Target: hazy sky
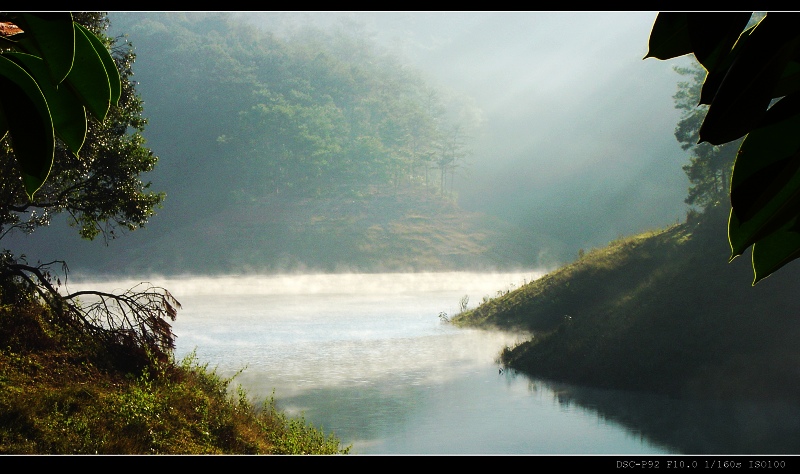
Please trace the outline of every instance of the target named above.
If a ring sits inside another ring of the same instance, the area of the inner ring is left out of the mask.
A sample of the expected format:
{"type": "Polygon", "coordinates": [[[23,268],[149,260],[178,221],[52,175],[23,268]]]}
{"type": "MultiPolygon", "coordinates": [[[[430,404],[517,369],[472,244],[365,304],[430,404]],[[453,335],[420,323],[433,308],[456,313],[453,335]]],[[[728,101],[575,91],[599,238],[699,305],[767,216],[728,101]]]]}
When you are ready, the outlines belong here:
{"type": "Polygon", "coordinates": [[[350,20],[350,29],[359,25],[385,47],[399,52],[441,86],[473,98],[484,124],[476,139],[467,177],[459,180],[460,205],[470,209],[499,213],[531,229],[547,229],[556,245],[587,247],[602,245],[615,238],[647,228],[666,225],[684,217],[688,183],[681,166],[689,161],[672,134],[680,115],[671,99],[681,78],[672,67],[687,62],[688,58],[666,61],[644,59],[655,12],[249,12],[247,20],[279,33],[307,24],[334,26],[350,20]]]}

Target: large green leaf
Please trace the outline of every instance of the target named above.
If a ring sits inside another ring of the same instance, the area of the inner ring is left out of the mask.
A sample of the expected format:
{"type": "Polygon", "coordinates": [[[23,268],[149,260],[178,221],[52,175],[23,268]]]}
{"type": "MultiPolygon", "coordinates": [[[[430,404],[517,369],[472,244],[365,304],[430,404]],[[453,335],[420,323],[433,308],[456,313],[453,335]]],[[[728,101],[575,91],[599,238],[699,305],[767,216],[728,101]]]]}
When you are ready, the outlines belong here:
{"type": "Polygon", "coordinates": [[[91,43],[102,62],[109,81],[110,91],[110,103],[116,106],[121,95],[121,79],[115,61],[102,41],[89,30],[78,23],[74,24],[84,33],[91,43]]]}
{"type": "Polygon", "coordinates": [[[797,132],[800,126],[800,115],[796,115],[792,118],[759,128],[747,135],[740,148],[733,170],[731,181],[731,199],[732,209],[729,224],[729,239],[732,253],[731,258],[741,255],[747,247],[782,227],[798,213],[800,202],[800,136],[797,132]]]}
{"type": "Polygon", "coordinates": [[[800,91],[800,63],[795,59],[789,61],[773,91],[772,96],[774,98],[783,97],[798,91],[800,91]]]}
{"type": "Polygon", "coordinates": [[[70,86],[89,112],[100,121],[104,120],[111,103],[111,87],[105,65],[93,46],[91,41],[79,26],[75,23],[75,55],[73,67],[66,79],[66,83],[70,86]]]}
{"type": "Polygon", "coordinates": [[[657,16],[653,26],[649,40],[649,50],[645,58],[670,59],[684,55],[693,53],[699,62],[708,70],[712,70],[731,49],[753,14],[748,12],[660,12],[657,16]]]}
{"type": "Polygon", "coordinates": [[[772,93],[800,41],[800,30],[795,29],[795,20],[781,15],[767,15],[752,32],[733,62],[715,96],[699,132],[700,140],[718,145],[732,141],[743,136],[760,121],[767,109],[772,98],[772,93]]]}
{"type": "Polygon", "coordinates": [[[731,14],[679,13],[659,14],[650,37],[648,57],[667,59],[692,52],[707,71],[699,102],[710,106],[699,132],[701,142],[720,145],[746,136],[739,150],[731,178],[731,208],[728,231],[732,260],[753,246],[754,284],[800,256],[800,31],[797,14],[788,13],[769,13],[755,26],[740,33],[751,13],[731,14]],[[773,106],[772,100],[780,98],[773,106]]]}
{"type": "Polygon", "coordinates": [[[751,12],[696,12],[686,14],[689,38],[691,43],[692,51],[697,59],[707,71],[716,70],[720,64],[724,63],[728,55],[752,16],[751,12]]]}
{"type": "Polygon", "coordinates": [[[78,154],[86,137],[87,129],[87,122],[84,107],[68,87],[54,87],[48,79],[45,61],[38,57],[23,53],[5,52],[5,56],[13,60],[27,70],[38,84],[47,102],[56,134],[67,146],[73,153],[78,154]]]}
{"type": "Polygon", "coordinates": [[[68,12],[54,12],[52,13],[22,13],[17,20],[25,33],[25,39],[35,45],[35,51],[29,51],[43,58],[47,65],[52,83],[58,85],[66,78],[72,68],[73,62],[75,38],[72,15],[68,12]]]}
{"type": "Polygon", "coordinates": [[[715,63],[713,70],[709,70],[701,88],[699,104],[707,105],[711,104],[730,67],[748,39],[755,26],[742,32],[730,52],[715,63]]]}
{"type": "Polygon", "coordinates": [[[25,189],[30,199],[46,180],[52,166],[54,154],[54,131],[46,101],[36,82],[25,70],[8,58],[0,56],[0,113],[4,116],[12,142],[15,156],[22,176],[25,189]]]}
{"type": "Polygon", "coordinates": [[[687,13],[675,12],[660,12],[657,15],[652,28],[649,40],[649,47],[648,52],[644,59],[650,58],[654,58],[663,60],[670,59],[692,53],[693,51],[689,35],[687,19],[687,13]]]}
{"type": "Polygon", "coordinates": [[[759,127],[752,131],[740,148],[732,174],[730,195],[732,207],[742,221],[748,220],[773,198],[779,189],[784,186],[800,164],[795,155],[800,147],[800,137],[792,132],[794,128],[800,125],[800,92],[781,99],[769,109],[759,127]]]}
{"type": "Polygon", "coordinates": [[[752,250],[752,264],[754,271],[754,285],[790,262],[800,257],[800,234],[797,227],[797,221],[796,219],[774,233],[755,243],[752,250]]]}

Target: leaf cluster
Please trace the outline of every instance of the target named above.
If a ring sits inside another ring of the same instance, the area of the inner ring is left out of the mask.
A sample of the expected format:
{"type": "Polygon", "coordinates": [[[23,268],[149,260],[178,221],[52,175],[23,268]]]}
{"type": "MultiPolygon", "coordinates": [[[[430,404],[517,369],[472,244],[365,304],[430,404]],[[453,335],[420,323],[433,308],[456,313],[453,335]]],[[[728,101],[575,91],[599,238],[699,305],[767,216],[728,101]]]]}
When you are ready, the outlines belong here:
{"type": "MultiPolygon", "coordinates": [[[[91,239],[100,234],[113,238],[117,225],[132,230],[144,224],[164,195],[148,192],[138,175],[152,169],[157,159],[144,145],[141,132],[146,122],[141,116],[142,104],[130,79],[134,57],[130,47],[115,47],[116,42],[102,33],[109,23],[103,13],[85,12],[73,15],[3,14],[5,29],[12,32],[12,47],[30,52],[4,50],[0,54],[11,63],[21,57],[24,65],[35,64],[30,51],[43,51],[37,64],[51,66],[63,80],[57,87],[51,85],[49,71],[45,69],[17,85],[30,89],[24,95],[32,104],[37,100],[36,91],[46,90],[46,84],[58,92],[54,98],[45,93],[45,112],[52,118],[46,169],[49,175],[32,176],[28,183],[38,183],[36,189],[24,187],[26,165],[33,158],[18,146],[40,134],[35,128],[21,127],[16,133],[13,128],[19,124],[4,101],[10,93],[7,89],[0,91],[1,109],[11,127],[6,138],[0,141],[0,239],[15,228],[28,232],[49,223],[51,214],[67,211],[82,236],[91,239]],[[94,73],[82,72],[89,52],[96,61],[94,73]],[[77,108],[69,110],[57,97],[70,97],[76,100],[77,108]],[[52,43],[65,42],[75,45],[73,49],[60,50],[52,43]],[[88,84],[83,81],[101,77],[101,84],[88,84]],[[116,78],[117,87],[110,87],[109,77],[116,78]],[[95,39],[79,44],[88,35],[95,39]],[[63,112],[63,124],[57,117],[63,112]]],[[[174,338],[168,320],[174,320],[177,302],[162,290],[133,289],[121,295],[103,294],[99,292],[65,295],[59,293],[60,280],[51,278],[50,264],[29,265],[24,255],[17,258],[8,249],[0,253],[0,296],[6,288],[24,287],[50,308],[57,317],[102,341],[111,341],[129,353],[149,353],[165,359],[173,347],[174,338]],[[99,301],[81,304],[77,298],[96,297],[99,301]]],[[[28,73],[20,66],[8,67],[20,77],[28,73]]]]}
{"type": "Polygon", "coordinates": [[[800,256],[800,133],[800,33],[797,27],[798,15],[791,13],[768,13],[751,26],[753,14],[749,12],[717,13],[697,13],[663,12],[658,14],[651,32],[647,58],[668,59],[692,53],[706,71],[700,96],[700,104],[709,106],[699,131],[699,142],[720,145],[744,138],[738,151],[730,181],[731,212],[727,227],[732,260],[752,246],[752,262],[756,283],[800,256]]]}
{"type": "Polygon", "coordinates": [[[54,160],[55,137],[59,137],[73,154],[79,154],[87,133],[86,110],[99,121],[103,121],[111,105],[117,105],[121,92],[121,81],[114,61],[102,40],[85,27],[73,20],[71,13],[23,13],[5,13],[0,18],[8,35],[0,35],[0,45],[4,48],[0,57],[0,136],[11,135],[17,164],[27,194],[30,200],[48,177],[54,160]]]}
{"type": "MultiPolygon", "coordinates": [[[[131,46],[103,34],[108,25],[106,16],[100,13],[82,12],[69,17],[70,27],[75,32],[87,30],[97,41],[97,66],[104,65],[104,70],[94,69],[95,80],[102,71],[105,88],[81,82],[84,76],[93,77],[90,73],[79,74],[81,62],[77,58],[63,83],[56,88],[59,97],[72,98],[74,107],[67,107],[46,94],[47,108],[53,118],[48,140],[36,142],[52,145],[45,154],[34,155],[42,162],[36,173],[24,167],[34,159],[18,146],[38,133],[36,127],[22,126],[17,134],[10,130],[7,139],[0,141],[0,238],[14,228],[30,232],[39,226],[49,224],[51,215],[66,211],[82,237],[92,239],[102,233],[105,238],[114,238],[116,227],[132,230],[145,224],[165,195],[149,191],[149,183],[143,183],[138,176],[153,169],[158,159],[144,145],[145,141],[141,134],[147,122],[142,116],[142,102],[131,79],[135,56],[131,46]],[[79,96],[72,82],[92,91],[79,96]],[[85,105],[80,96],[93,100],[85,105]],[[118,87],[109,88],[109,84],[118,82],[118,87]],[[112,60],[109,66],[101,57],[112,60]],[[22,186],[24,182],[31,183],[31,187],[22,186]]],[[[66,40],[51,31],[66,31],[55,28],[67,19],[60,15],[58,22],[40,34],[49,38],[66,40]]],[[[1,54],[14,58],[24,54],[14,50],[6,50],[1,54]]],[[[38,78],[36,84],[46,90],[47,78],[38,78]]],[[[15,49],[21,41],[17,39],[23,32],[13,36],[15,49]]],[[[76,58],[81,54],[80,46],[75,47],[76,58]]],[[[18,20],[17,15],[5,14],[18,20]]]]}

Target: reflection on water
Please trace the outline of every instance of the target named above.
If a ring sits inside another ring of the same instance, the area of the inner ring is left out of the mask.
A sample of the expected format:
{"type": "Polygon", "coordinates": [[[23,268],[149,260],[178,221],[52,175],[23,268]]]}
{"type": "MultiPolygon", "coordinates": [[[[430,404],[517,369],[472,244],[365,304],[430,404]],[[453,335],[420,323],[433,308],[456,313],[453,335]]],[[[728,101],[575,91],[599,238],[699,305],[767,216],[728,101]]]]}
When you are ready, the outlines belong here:
{"type": "Polygon", "coordinates": [[[551,391],[543,386],[533,394],[525,380],[508,380],[496,370],[485,370],[434,384],[413,386],[408,385],[320,388],[282,399],[279,406],[291,412],[305,414],[306,418],[321,426],[333,429],[343,441],[353,443],[354,453],[401,454],[656,454],[673,452],[598,416],[591,410],[584,409],[577,404],[570,406],[560,404],[551,391]]]}
{"type": "Polygon", "coordinates": [[[685,454],[800,454],[800,406],[783,402],[765,401],[737,401],[685,400],[662,396],[552,384],[551,388],[558,393],[559,403],[567,405],[575,404],[595,410],[605,418],[618,423],[676,451],[685,454]]]}
{"type": "MultiPolygon", "coordinates": [[[[257,402],[274,394],[278,407],[336,435],[356,453],[465,454],[645,454],[674,453],[798,453],[798,408],[690,403],[663,397],[580,388],[538,381],[508,370],[501,371],[495,360],[501,348],[524,339],[526,335],[455,328],[439,323],[439,312],[455,313],[464,294],[472,304],[540,276],[536,271],[511,274],[442,273],[416,274],[258,276],[151,279],[152,283],[167,287],[184,306],[173,327],[177,337],[177,358],[195,350],[200,360],[227,377],[245,369],[235,378],[257,402]]],[[[131,287],[140,280],[71,284],[105,290],[131,287]]]]}

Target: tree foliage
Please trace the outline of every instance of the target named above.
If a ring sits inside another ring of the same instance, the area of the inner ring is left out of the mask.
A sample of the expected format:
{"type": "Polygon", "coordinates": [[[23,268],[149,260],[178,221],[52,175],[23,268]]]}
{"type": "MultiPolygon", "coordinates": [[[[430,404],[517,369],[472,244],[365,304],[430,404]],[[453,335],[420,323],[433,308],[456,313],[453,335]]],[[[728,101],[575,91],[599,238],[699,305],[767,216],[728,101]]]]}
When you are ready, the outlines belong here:
{"type": "MultiPolygon", "coordinates": [[[[464,146],[455,160],[441,160],[442,153],[453,153],[443,146],[451,129],[460,123],[454,110],[465,105],[428,85],[421,75],[379,47],[357,28],[322,30],[306,27],[282,38],[234,20],[230,15],[215,13],[129,13],[115,16],[131,24],[126,29],[135,38],[139,51],[157,50],[160,58],[141,67],[142,86],[150,82],[148,109],[154,117],[163,117],[162,133],[174,130],[164,147],[175,147],[171,154],[186,157],[172,162],[176,174],[191,181],[171,194],[198,193],[212,206],[234,200],[257,201],[275,193],[295,199],[363,195],[373,191],[392,192],[401,189],[426,189],[442,192],[438,173],[444,169],[451,177],[454,165],[463,166],[467,153],[464,146]],[[176,130],[190,125],[195,133],[185,138],[176,130]]],[[[462,141],[474,132],[469,123],[460,124],[462,141]]]]}
{"type": "MultiPolygon", "coordinates": [[[[0,54],[0,125],[6,125],[8,131],[0,142],[0,239],[15,230],[29,233],[49,223],[52,215],[66,212],[82,237],[92,239],[101,233],[106,239],[115,237],[117,228],[133,230],[144,225],[165,196],[149,190],[149,184],[141,181],[140,175],[154,168],[157,158],[145,145],[141,133],[147,121],[142,116],[142,102],[131,79],[134,56],[131,47],[104,35],[109,23],[104,14],[85,12],[74,14],[0,14],[6,32],[14,33],[0,43],[6,47],[0,54]]],[[[38,298],[65,324],[79,327],[98,338],[134,351],[143,351],[164,359],[173,347],[173,336],[168,320],[174,319],[178,302],[165,290],[157,288],[132,289],[121,295],[90,291],[61,295],[61,278],[53,276],[53,265],[61,263],[65,280],[68,269],[63,261],[31,265],[24,256],[16,257],[7,249],[0,256],[0,303],[17,305],[19,297],[38,298]],[[83,304],[91,296],[97,301],[83,304]]]]}
{"type": "Polygon", "coordinates": [[[670,13],[658,13],[651,32],[648,53],[645,57],[665,60],[692,53],[706,71],[699,102],[709,107],[698,133],[700,142],[717,146],[743,138],[734,163],[729,192],[731,207],[728,229],[732,260],[752,246],[752,262],[756,283],[800,256],[800,97],[800,30],[796,29],[798,15],[791,13],[768,13],[753,26],[749,26],[752,12],[720,13],[670,13]]]}
{"type": "Polygon", "coordinates": [[[96,120],[103,121],[110,107],[117,104],[121,91],[121,82],[115,63],[102,41],[84,26],[73,20],[71,13],[22,13],[5,13],[0,18],[4,31],[0,38],[0,86],[0,136],[10,135],[14,145],[16,162],[28,197],[32,197],[49,175],[54,158],[55,137],[57,136],[76,156],[82,147],[87,130],[86,109],[96,120]]]}
{"type": "Polygon", "coordinates": [[[135,56],[130,46],[116,44],[116,40],[106,37],[102,33],[107,27],[107,19],[101,14],[82,13],[75,16],[103,45],[113,62],[116,77],[120,79],[120,87],[114,105],[109,105],[101,118],[79,114],[75,120],[85,125],[79,153],[56,133],[48,176],[33,195],[22,185],[17,163],[25,163],[25,158],[20,158],[17,136],[6,137],[0,144],[0,168],[0,237],[15,229],[31,232],[37,227],[48,224],[52,215],[62,212],[67,212],[82,237],[91,239],[101,234],[106,238],[115,238],[117,228],[132,230],[144,225],[165,196],[149,190],[149,183],[143,183],[139,175],[153,169],[158,159],[146,146],[142,133],[147,120],[142,117],[143,106],[131,77],[135,56]]]}
{"type": "Polygon", "coordinates": [[[688,205],[704,210],[718,205],[727,199],[731,171],[741,139],[718,146],[704,142],[699,144],[699,130],[707,112],[708,106],[698,104],[706,69],[695,62],[687,67],[674,67],[675,72],[683,76],[687,76],[688,80],[679,82],[677,93],[673,96],[676,108],[682,111],[682,116],[675,129],[675,136],[682,149],[690,153],[689,164],[682,167],[691,183],[685,201],[688,205]]]}

